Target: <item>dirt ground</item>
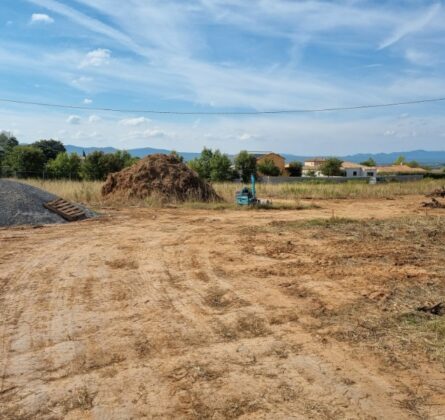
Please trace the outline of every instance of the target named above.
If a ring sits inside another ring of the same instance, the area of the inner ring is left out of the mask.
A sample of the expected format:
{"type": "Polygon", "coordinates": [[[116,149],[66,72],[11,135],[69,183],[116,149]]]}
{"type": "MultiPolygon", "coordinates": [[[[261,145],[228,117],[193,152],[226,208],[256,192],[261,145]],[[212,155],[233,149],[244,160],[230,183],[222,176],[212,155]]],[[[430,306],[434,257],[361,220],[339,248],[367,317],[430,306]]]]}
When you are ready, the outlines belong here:
{"type": "Polygon", "coordinates": [[[103,218],[73,224],[0,230],[0,418],[8,419],[102,419],[159,418],[376,419],[445,418],[445,365],[442,317],[418,313],[416,307],[445,300],[445,210],[421,210],[422,197],[406,197],[399,200],[356,200],[316,201],[320,208],[286,211],[213,211],[178,208],[106,210],[103,218]]]}

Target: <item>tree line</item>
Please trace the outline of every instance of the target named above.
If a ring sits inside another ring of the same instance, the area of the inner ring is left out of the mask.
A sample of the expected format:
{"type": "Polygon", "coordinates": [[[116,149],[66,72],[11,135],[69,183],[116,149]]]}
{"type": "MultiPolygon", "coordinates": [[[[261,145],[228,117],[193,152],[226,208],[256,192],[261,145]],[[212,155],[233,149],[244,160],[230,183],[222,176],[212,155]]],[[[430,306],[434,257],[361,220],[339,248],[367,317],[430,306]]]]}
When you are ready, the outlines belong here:
{"type": "MultiPolygon", "coordinates": [[[[0,176],[35,177],[42,178],[84,180],[105,180],[108,174],[119,171],[134,164],[139,159],[132,157],[127,151],[118,151],[114,153],[107,153],[96,151],[86,155],[80,156],[74,153],[68,154],[62,142],[53,139],[36,141],[30,145],[20,145],[16,137],[6,132],[0,132],[0,176]]],[[[303,163],[298,161],[290,162],[286,169],[286,174],[281,173],[281,169],[270,159],[266,159],[258,161],[256,157],[246,151],[241,151],[233,160],[226,154],[205,147],[199,156],[187,163],[201,178],[213,182],[223,182],[241,178],[243,182],[249,182],[252,174],[256,176],[260,175],[271,176],[287,175],[293,177],[302,177],[303,163]]],[[[343,176],[342,160],[333,157],[325,160],[319,169],[326,176],[343,176]]],[[[401,155],[393,164],[403,164],[413,167],[420,167],[416,161],[407,162],[401,155]]],[[[370,158],[360,163],[364,166],[377,166],[375,160],[370,158]]],[[[176,152],[172,152],[178,159],[183,160],[176,152]]],[[[310,170],[306,175],[311,176],[310,170]]]]}
{"type": "Polygon", "coordinates": [[[127,151],[118,151],[114,153],[107,153],[96,151],[81,157],[75,153],[69,154],[62,142],[53,139],[36,141],[30,145],[20,145],[16,137],[3,131],[0,135],[0,174],[8,176],[15,176],[23,178],[42,178],[84,180],[104,180],[109,173],[116,172],[134,164],[138,158],[133,158],[127,151]]]}

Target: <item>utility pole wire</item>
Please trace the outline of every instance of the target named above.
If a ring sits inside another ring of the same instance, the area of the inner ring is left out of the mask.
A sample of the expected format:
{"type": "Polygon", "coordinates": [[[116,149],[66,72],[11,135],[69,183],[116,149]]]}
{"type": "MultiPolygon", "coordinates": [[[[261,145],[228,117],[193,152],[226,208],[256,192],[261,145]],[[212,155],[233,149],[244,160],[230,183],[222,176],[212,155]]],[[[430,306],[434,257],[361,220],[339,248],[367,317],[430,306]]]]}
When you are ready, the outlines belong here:
{"type": "Polygon", "coordinates": [[[376,108],[392,107],[428,103],[440,102],[445,101],[445,98],[438,98],[415,100],[381,104],[374,104],[355,106],[312,109],[297,109],[281,110],[259,111],[217,111],[213,112],[199,111],[172,111],[152,110],[130,109],[107,108],[95,107],[88,107],[50,103],[15,100],[4,98],[0,98],[0,102],[16,104],[66,109],[77,110],[110,112],[132,114],[130,113],[176,115],[214,116],[233,115],[233,116],[254,115],[263,115],[286,114],[307,113],[330,112],[336,112],[376,108]]]}

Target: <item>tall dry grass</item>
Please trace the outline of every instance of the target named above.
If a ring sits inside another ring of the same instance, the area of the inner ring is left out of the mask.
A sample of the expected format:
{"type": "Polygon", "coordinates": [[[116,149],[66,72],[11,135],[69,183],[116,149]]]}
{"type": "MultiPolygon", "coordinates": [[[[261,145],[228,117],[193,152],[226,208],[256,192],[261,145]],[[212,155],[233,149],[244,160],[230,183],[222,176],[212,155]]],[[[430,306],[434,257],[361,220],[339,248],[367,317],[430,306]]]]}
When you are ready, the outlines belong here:
{"type": "MultiPolygon", "coordinates": [[[[445,180],[440,180],[424,179],[424,180],[412,182],[395,182],[372,185],[366,183],[353,181],[341,184],[325,183],[293,183],[271,184],[257,184],[256,188],[258,197],[270,199],[326,199],[381,198],[391,198],[406,195],[424,195],[445,184],[445,180]]],[[[215,191],[227,200],[233,200],[234,195],[236,190],[240,189],[240,185],[232,183],[220,183],[214,185],[215,191]]]]}
{"type": "MultiPolygon", "coordinates": [[[[257,184],[257,196],[264,199],[290,200],[294,202],[304,199],[317,199],[392,198],[405,195],[424,195],[445,184],[443,180],[424,179],[420,181],[400,183],[390,183],[371,185],[362,183],[350,182],[342,184],[313,184],[307,183],[257,184]]],[[[117,200],[114,202],[109,199],[105,200],[101,195],[102,182],[92,181],[42,180],[29,179],[20,181],[40,188],[71,201],[83,203],[93,207],[99,207],[113,205],[128,205],[128,201],[117,200]]],[[[213,185],[217,193],[228,203],[234,203],[235,192],[241,188],[241,184],[229,183],[217,183],[213,185]]],[[[148,200],[144,204],[148,206],[154,206],[160,204],[156,201],[148,200]]]]}

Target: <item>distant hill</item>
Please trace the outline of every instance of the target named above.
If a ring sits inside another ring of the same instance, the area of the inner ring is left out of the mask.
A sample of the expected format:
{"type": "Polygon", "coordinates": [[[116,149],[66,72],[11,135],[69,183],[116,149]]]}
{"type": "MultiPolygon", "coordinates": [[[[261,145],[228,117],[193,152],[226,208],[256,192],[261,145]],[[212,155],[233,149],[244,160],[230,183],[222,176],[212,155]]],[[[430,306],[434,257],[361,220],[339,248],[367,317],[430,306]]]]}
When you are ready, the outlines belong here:
{"type": "MultiPolygon", "coordinates": [[[[340,156],[341,159],[358,163],[372,157],[378,164],[382,165],[391,164],[402,154],[408,162],[414,160],[422,164],[433,165],[441,165],[445,164],[445,151],[435,151],[415,150],[415,151],[384,153],[364,153],[344,156],[340,156]]],[[[102,151],[106,153],[113,153],[119,150],[113,147],[83,147],[67,145],[66,148],[69,153],[75,153],[82,155],[83,150],[87,154],[97,151],[102,151]]],[[[165,149],[148,148],[131,149],[127,151],[134,157],[142,157],[158,153],[169,153],[172,151],[165,149]]],[[[303,161],[314,156],[308,156],[288,154],[282,154],[286,161],[303,161]]],[[[201,153],[191,152],[177,152],[187,161],[191,160],[199,156],[201,153]]]]}
{"type": "MultiPolygon", "coordinates": [[[[65,147],[68,153],[76,153],[81,156],[84,150],[87,155],[95,151],[101,151],[105,153],[115,153],[118,149],[111,147],[83,147],[70,145],[66,145],[65,147]]],[[[159,153],[164,154],[168,154],[172,150],[151,148],[147,147],[147,148],[132,149],[126,150],[134,157],[143,157],[159,153]]],[[[200,155],[200,153],[178,152],[187,161],[191,160],[200,155]]]]}

